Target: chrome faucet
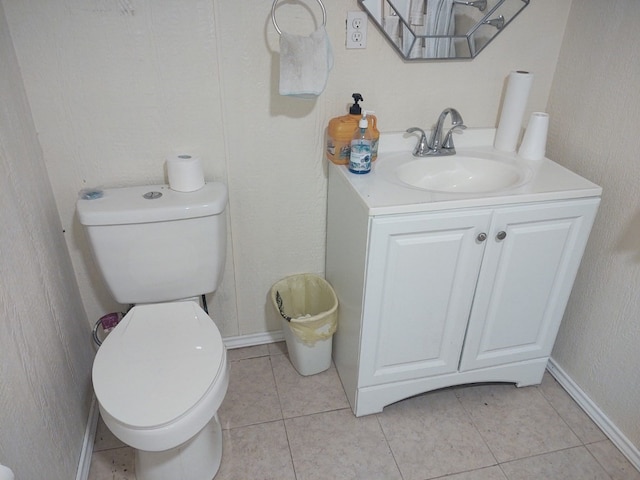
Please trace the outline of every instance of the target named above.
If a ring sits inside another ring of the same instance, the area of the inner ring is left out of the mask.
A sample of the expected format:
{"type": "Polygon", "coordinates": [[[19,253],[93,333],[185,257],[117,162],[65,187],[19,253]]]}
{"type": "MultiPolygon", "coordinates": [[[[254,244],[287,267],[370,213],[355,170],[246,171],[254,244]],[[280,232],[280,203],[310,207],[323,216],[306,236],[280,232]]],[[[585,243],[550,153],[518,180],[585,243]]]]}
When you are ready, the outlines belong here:
{"type": "Polygon", "coordinates": [[[427,156],[439,156],[452,155],[456,153],[452,135],[456,129],[464,129],[468,128],[463,124],[463,119],[457,110],[453,108],[447,108],[440,114],[435,127],[432,131],[430,138],[427,140],[424,130],[414,127],[407,129],[407,133],[420,132],[421,137],[413,152],[414,156],[422,157],[427,156]],[[450,114],[452,126],[443,138],[443,134],[444,120],[450,114]]]}

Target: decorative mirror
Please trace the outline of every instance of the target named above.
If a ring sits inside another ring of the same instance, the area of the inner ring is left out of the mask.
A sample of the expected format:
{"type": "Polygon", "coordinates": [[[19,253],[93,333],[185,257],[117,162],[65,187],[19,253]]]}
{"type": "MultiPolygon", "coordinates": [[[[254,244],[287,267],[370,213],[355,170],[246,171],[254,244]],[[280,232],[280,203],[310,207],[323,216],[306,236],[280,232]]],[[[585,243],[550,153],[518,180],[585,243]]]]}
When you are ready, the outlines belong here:
{"type": "Polygon", "coordinates": [[[421,60],[468,59],[476,56],[528,5],[530,0],[357,0],[404,60],[421,60]]]}

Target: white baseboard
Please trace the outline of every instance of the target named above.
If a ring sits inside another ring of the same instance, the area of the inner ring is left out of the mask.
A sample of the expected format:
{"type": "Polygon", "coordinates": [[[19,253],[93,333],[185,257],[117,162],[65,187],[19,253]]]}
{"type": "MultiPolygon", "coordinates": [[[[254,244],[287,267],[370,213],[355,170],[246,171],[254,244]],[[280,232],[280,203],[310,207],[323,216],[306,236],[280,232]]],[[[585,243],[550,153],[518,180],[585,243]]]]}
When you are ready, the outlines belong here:
{"type": "Polygon", "coordinates": [[[253,346],[282,341],[284,340],[284,333],[280,330],[278,331],[274,331],[262,333],[229,337],[224,337],[223,341],[228,349],[232,349],[253,346]]]}
{"type": "Polygon", "coordinates": [[[560,384],[614,444],[624,455],[636,469],[640,470],[640,451],[619,429],[606,415],[568,375],[551,357],[548,364],[547,369],[560,384]]]}
{"type": "Polygon", "coordinates": [[[98,420],[99,418],[99,411],[96,399],[93,394],[85,431],[81,453],[76,476],[76,480],[87,480],[88,478],[95,439],[98,420]]]}

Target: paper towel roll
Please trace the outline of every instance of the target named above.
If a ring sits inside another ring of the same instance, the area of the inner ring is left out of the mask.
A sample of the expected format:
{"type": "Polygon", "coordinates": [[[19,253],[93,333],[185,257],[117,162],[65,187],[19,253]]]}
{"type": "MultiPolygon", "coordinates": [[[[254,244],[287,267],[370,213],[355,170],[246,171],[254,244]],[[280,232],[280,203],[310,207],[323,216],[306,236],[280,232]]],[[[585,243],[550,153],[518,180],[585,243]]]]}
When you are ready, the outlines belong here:
{"type": "Polygon", "coordinates": [[[510,73],[501,113],[494,143],[494,147],[499,150],[507,152],[515,152],[517,143],[520,135],[524,113],[527,105],[528,98],[533,80],[533,74],[525,71],[515,71],[510,73]]]}
{"type": "Polygon", "coordinates": [[[188,154],[183,154],[167,158],[166,163],[168,180],[170,189],[181,192],[190,192],[195,191],[201,188],[205,185],[204,176],[201,160],[188,154]]]}
{"type": "Polygon", "coordinates": [[[549,118],[549,114],[542,112],[534,112],[531,116],[521,145],[518,151],[518,155],[522,158],[528,160],[540,160],[545,157],[549,118]]]}
{"type": "Polygon", "coordinates": [[[0,465],[0,480],[14,480],[14,474],[11,469],[3,465],[0,465]]]}

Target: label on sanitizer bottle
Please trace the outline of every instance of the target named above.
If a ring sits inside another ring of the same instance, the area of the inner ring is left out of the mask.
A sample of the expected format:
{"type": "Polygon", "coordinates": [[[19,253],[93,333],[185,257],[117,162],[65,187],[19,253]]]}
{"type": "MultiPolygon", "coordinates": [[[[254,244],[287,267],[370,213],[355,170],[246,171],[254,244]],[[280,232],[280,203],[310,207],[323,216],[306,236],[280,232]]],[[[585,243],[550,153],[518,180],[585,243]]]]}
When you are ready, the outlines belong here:
{"type": "Polygon", "coordinates": [[[351,151],[348,169],[353,173],[360,174],[364,174],[370,172],[371,168],[371,141],[367,139],[361,139],[355,140],[351,143],[351,151]]]}

